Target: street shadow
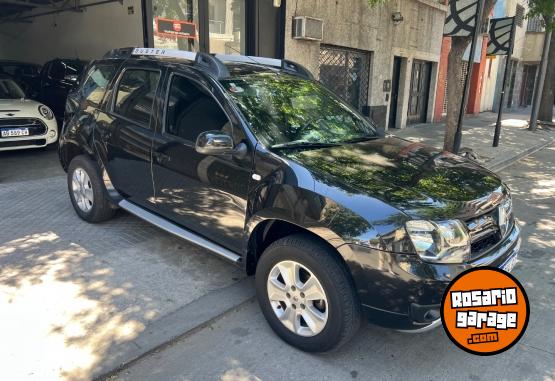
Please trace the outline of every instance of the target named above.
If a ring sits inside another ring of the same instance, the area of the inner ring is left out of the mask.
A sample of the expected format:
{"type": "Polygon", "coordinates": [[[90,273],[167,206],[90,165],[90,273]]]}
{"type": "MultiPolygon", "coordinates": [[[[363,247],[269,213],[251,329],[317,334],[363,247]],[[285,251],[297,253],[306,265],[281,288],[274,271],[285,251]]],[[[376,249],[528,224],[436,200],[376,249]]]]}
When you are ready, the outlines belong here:
{"type": "Polygon", "coordinates": [[[74,212],[68,197],[64,175],[49,178],[7,183],[0,186],[0,208],[2,215],[0,225],[0,335],[3,343],[0,347],[0,357],[4,359],[0,378],[8,380],[22,379],[53,380],[88,380],[101,369],[104,361],[118,354],[120,343],[132,341],[146,329],[149,323],[164,316],[214,290],[233,284],[244,276],[241,270],[218,259],[201,249],[176,238],[124,212],[119,212],[114,219],[102,224],[89,224],[79,219],[74,212]]]}

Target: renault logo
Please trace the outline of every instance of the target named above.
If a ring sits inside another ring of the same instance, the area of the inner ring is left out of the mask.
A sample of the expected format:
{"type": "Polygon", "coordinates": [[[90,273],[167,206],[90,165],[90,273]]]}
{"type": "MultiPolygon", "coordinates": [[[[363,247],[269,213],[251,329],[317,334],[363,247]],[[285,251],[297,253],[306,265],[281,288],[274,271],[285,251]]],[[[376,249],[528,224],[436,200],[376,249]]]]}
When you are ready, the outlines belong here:
{"type": "Polygon", "coordinates": [[[478,207],[479,210],[486,210],[490,209],[495,206],[498,205],[503,198],[503,193],[495,191],[496,192],[491,193],[478,207]]]}

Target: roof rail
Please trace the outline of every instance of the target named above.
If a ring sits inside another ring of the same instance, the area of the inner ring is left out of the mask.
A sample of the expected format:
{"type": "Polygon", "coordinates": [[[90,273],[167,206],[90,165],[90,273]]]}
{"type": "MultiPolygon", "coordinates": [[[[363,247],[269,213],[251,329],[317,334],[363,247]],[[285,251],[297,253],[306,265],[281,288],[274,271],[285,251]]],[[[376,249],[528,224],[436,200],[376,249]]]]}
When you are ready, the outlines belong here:
{"type": "Polygon", "coordinates": [[[235,55],[225,55],[217,54],[215,57],[221,61],[228,62],[232,62],[251,63],[258,64],[264,66],[270,66],[274,67],[279,68],[290,73],[309,79],[315,79],[310,71],[300,64],[293,61],[288,60],[284,59],[283,60],[263,57],[249,56],[235,55]]]}
{"type": "Polygon", "coordinates": [[[198,66],[204,68],[208,71],[215,75],[218,79],[229,78],[230,74],[225,64],[216,57],[212,55],[205,53],[200,52],[196,53],[195,62],[195,66],[198,66]]]}
{"type": "Polygon", "coordinates": [[[279,68],[289,73],[309,79],[315,79],[310,71],[300,64],[289,60],[284,60],[261,57],[234,55],[223,55],[219,54],[215,55],[199,52],[200,53],[171,49],[127,47],[112,50],[106,53],[103,58],[107,59],[112,58],[128,58],[132,56],[154,56],[179,58],[193,61],[196,66],[211,73],[219,79],[226,78],[230,75],[228,69],[223,62],[231,62],[252,63],[264,66],[270,66],[279,68]]]}
{"type": "Polygon", "coordinates": [[[206,53],[198,52],[199,53],[194,52],[170,49],[144,48],[134,48],[130,55],[137,56],[154,56],[167,57],[180,58],[193,61],[195,65],[211,73],[219,79],[228,77],[229,73],[225,65],[219,60],[212,55],[206,53]]]}
{"type": "Polygon", "coordinates": [[[103,59],[111,59],[126,58],[130,57],[134,47],[125,47],[123,48],[119,48],[113,49],[104,54],[103,59]]]}

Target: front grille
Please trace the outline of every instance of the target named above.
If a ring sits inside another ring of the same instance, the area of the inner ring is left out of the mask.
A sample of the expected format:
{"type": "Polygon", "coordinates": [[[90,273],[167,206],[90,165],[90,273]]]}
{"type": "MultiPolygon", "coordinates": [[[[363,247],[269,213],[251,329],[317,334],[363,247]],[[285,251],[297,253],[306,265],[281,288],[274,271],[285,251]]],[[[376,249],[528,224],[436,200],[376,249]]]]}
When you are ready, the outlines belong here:
{"type": "Polygon", "coordinates": [[[46,139],[31,139],[33,140],[29,140],[7,141],[0,141],[0,148],[18,147],[25,146],[44,146],[46,143],[46,139]]]}
{"type": "MultiPolygon", "coordinates": [[[[47,128],[45,124],[39,119],[33,118],[11,118],[7,119],[0,119],[0,131],[16,128],[29,128],[29,136],[43,135],[47,132],[47,128]]],[[[0,140],[1,138],[1,134],[0,132],[0,140]]]]}
{"type": "Polygon", "coordinates": [[[475,218],[466,221],[471,241],[471,260],[479,258],[493,248],[511,231],[514,224],[512,213],[509,213],[509,222],[506,231],[502,233],[499,223],[499,207],[487,213],[475,218]]]}

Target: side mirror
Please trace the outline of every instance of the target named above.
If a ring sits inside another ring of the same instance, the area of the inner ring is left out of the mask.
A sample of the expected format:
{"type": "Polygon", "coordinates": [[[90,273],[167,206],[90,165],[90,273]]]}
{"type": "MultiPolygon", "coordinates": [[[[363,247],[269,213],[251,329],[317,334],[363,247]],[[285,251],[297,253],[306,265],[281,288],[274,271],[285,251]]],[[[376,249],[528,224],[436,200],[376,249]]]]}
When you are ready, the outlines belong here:
{"type": "Polygon", "coordinates": [[[234,145],[232,137],[229,135],[220,131],[207,131],[201,133],[197,138],[195,146],[195,150],[199,153],[207,155],[214,155],[229,154],[234,153],[234,145]]]}

